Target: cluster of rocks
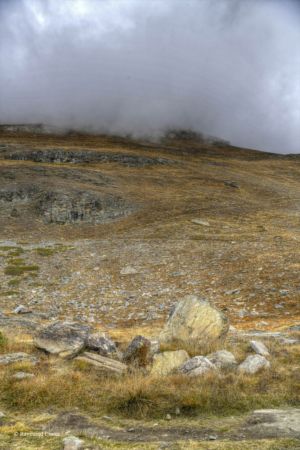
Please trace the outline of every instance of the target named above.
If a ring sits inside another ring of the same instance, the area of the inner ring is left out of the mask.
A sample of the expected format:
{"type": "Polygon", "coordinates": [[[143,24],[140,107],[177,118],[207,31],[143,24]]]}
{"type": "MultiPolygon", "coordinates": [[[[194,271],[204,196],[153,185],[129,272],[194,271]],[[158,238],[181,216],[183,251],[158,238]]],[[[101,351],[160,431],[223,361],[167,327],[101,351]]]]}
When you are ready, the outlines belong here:
{"type": "Polygon", "coordinates": [[[103,373],[121,375],[135,369],[143,370],[154,375],[162,376],[177,373],[192,377],[225,369],[234,369],[242,373],[253,374],[264,368],[270,367],[270,363],[265,357],[270,355],[264,344],[258,341],[251,341],[250,345],[256,354],[250,355],[239,365],[232,353],[224,349],[205,355],[201,354],[191,358],[184,348],[212,344],[223,340],[229,330],[229,323],[225,315],[208,302],[196,296],[187,296],[177,304],[160,335],[158,340],[150,340],[142,336],[136,336],[123,353],[119,350],[117,344],[103,333],[92,333],[89,326],[71,322],[55,322],[40,330],[35,339],[35,345],[46,353],[88,364],[103,373]],[[170,351],[161,351],[160,349],[171,344],[175,350],[170,351]]]}

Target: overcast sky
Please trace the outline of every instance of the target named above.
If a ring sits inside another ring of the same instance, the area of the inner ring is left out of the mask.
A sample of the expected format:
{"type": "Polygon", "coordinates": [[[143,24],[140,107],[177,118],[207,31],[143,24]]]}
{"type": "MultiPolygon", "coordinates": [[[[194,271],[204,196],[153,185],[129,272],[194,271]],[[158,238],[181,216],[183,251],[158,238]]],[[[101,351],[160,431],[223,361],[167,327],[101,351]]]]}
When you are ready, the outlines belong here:
{"type": "Polygon", "coordinates": [[[0,0],[0,122],[43,122],[65,127],[85,128],[94,131],[156,136],[169,128],[187,128],[228,139],[234,144],[284,153],[293,152],[300,153],[300,2],[296,0],[0,0]]]}

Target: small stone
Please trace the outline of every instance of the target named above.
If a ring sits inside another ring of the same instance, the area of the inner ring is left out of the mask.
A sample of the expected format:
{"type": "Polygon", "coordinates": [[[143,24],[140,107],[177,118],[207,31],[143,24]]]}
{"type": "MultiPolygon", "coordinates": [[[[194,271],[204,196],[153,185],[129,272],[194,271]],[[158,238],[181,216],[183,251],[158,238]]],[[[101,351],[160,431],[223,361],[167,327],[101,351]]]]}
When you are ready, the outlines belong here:
{"type": "Polygon", "coordinates": [[[270,354],[267,348],[263,342],[259,341],[252,340],[251,342],[250,340],[250,345],[253,351],[258,354],[264,356],[270,356],[270,354]]]}
{"type": "Polygon", "coordinates": [[[88,350],[96,351],[98,353],[103,356],[114,355],[118,355],[118,351],[116,345],[110,338],[105,335],[105,333],[93,333],[95,334],[88,335],[85,345],[88,350]]]}
{"type": "Polygon", "coordinates": [[[120,272],[121,275],[123,276],[130,275],[134,275],[138,273],[138,271],[132,266],[127,266],[123,268],[122,268],[120,272]]]}
{"type": "Polygon", "coordinates": [[[21,372],[17,372],[14,374],[12,376],[13,379],[20,380],[29,379],[34,377],[34,374],[28,373],[29,372],[25,372],[19,371],[21,372]]]}
{"type": "Polygon", "coordinates": [[[20,305],[16,307],[13,312],[16,314],[27,314],[32,312],[27,308],[27,307],[23,305],[20,305]]]}
{"type": "Polygon", "coordinates": [[[170,421],[172,418],[170,414],[167,414],[166,416],[166,420],[170,421]]]}
{"type": "Polygon", "coordinates": [[[209,435],[208,438],[210,440],[217,440],[217,436],[215,435],[209,435]]]}
{"type": "Polygon", "coordinates": [[[266,369],[270,367],[270,363],[264,356],[258,355],[250,355],[239,365],[238,370],[239,372],[247,374],[255,374],[261,370],[266,369]]]}
{"type": "Polygon", "coordinates": [[[63,446],[64,444],[63,450],[82,450],[84,445],[84,441],[74,436],[69,436],[63,439],[63,446]]]}
{"type": "Polygon", "coordinates": [[[209,227],[210,225],[210,223],[208,221],[200,219],[192,219],[191,222],[195,224],[209,227]]]}

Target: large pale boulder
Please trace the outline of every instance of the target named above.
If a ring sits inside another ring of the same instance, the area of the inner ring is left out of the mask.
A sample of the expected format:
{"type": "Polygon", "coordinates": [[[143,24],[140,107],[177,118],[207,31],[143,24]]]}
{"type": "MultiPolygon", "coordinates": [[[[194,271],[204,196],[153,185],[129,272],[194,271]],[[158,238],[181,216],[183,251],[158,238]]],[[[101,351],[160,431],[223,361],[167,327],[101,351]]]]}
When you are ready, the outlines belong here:
{"type": "Polygon", "coordinates": [[[153,358],[153,364],[151,374],[156,375],[166,375],[170,374],[180,367],[183,363],[189,359],[188,353],[184,350],[178,350],[176,351],[168,351],[161,353],[155,354],[153,358]]]}
{"type": "Polygon", "coordinates": [[[183,374],[185,374],[192,377],[196,376],[200,376],[212,371],[216,371],[216,366],[207,358],[203,356],[195,356],[187,361],[182,365],[179,367],[178,371],[183,374]]]}
{"type": "Polygon", "coordinates": [[[160,335],[160,342],[165,344],[173,342],[180,344],[194,345],[197,346],[202,344],[206,345],[219,339],[227,334],[229,327],[229,322],[225,315],[213,306],[207,301],[193,295],[189,295],[179,302],[172,313],[160,335]]]}
{"type": "Polygon", "coordinates": [[[76,355],[84,348],[90,328],[87,326],[72,322],[64,322],[58,321],[42,329],[37,335],[35,341],[35,346],[50,354],[57,355],[61,357],[70,358],[76,355]]]}

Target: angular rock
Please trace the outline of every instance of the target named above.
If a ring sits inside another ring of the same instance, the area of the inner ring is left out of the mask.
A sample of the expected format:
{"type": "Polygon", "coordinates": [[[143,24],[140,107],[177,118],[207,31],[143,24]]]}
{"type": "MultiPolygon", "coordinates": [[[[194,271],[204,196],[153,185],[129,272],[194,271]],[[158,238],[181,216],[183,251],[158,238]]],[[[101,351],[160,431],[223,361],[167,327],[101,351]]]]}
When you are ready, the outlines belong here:
{"type": "Polygon", "coordinates": [[[242,373],[250,374],[254,374],[258,372],[263,369],[266,369],[270,367],[270,363],[264,356],[258,355],[249,355],[238,367],[238,371],[242,373]]]}
{"type": "Polygon", "coordinates": [[[87,337],[88,337],[89,327],[77,323],[69,322],[63,322],[59,321],[51,324],[39,332],[35,340],[36,347],[43,350],[48,353],[66,358],[70,358],[76,355],[84,348],[87,337]]]}
{"type": "Polygon", "coordinates": [[[115,343],[108,337],[103,333],[93,333],[95,334],[88,335],[88,336],[85,343],[87,349],[90,350],[95,351],[101,355],[104,356],[113,355],[117,356],[118,355],[118,351],[115,343]]]}
{"type": "Polygon", "coordinates": [[[197,356],[190,359],[180,366],[178,370],[180,373],[185,374],[192,377],[195,376],[200,376],[206,373],[216,370],[216,366],[207,358],[203,356],[197,356]]]}
{"type": "Polygon", "coordinates": [[[252,340],[251,342],[250,340],[250,345],[253,351],[258,354],[264,356],[270,356],[270,354],[267,348],[264,343],[260,341],[252,340]]]}
{"type": "Polygon", "coordinates": [[[191,222],[195,224],[209,227],[210,225],[208,221],[200,219],[192,219],[191,222]]]}
{"type": "Polygon", "coordinates": [[[82,450],[84,447],[84,441],[74,436],[69,436],[63,439],[63,450],[82,450]]]}
{"type": "Polygon", "coordinates": [[[123,361],[128,364],[130,364],[139,367],[144,367],[148,365],[151,359],[151,342],[143,336],[139,335],[134,338],[125,351],[123,355],[123,361]]]}
{"type": "Polygon", "coordinates": [[[37,358],[33,356],[26,353],[20,352],[16,353],[5,354],[0,356],[0,365],[7,365],[12,364],[18,362],[28,362],[34,364],[38,363],[37,362],[37,358]]]}
{"type": "Polygon", "coordinates": [[[179,350],[175,351],[168,351],[154,355],[153,360],[153,364],[151,374],[158,375],[166,375],[170,374],[180,367],[183,363],[189,359],[188,353],[184,350],[179,350]]]}
{"type": "Polygon", "coordinates": [[[220,350],[215,352],[208,355],[207,358],[210,362],[214,364],[218,369],[229,369],[233,368],[237,366],[237,362],[233,354],[230,352],[226,350],[220,350]]]}
{"type": "Polygon", "coordinates": [[[127,366],[121,362],[93,353],[89,352],[85,352],[81,355],[76,357],[74,361],[82,361],[92,366],[100,372],[104,374],[111,375],[113,374],[118,375],[124,375],[127,371],[127,366]]]}
{"type": "Polygon", "coordinates": [[[223,337],[227,334],[229,327],[229,322],[223,313],[218,310],[207,301],[202,300],[198,297],[190,294],[177,304],[159,337],[161,343],[168,343],[173,342],[177,343],[180,349],[180,344],[195,345],[195,346],[215,341],[223,337]]]}

